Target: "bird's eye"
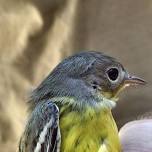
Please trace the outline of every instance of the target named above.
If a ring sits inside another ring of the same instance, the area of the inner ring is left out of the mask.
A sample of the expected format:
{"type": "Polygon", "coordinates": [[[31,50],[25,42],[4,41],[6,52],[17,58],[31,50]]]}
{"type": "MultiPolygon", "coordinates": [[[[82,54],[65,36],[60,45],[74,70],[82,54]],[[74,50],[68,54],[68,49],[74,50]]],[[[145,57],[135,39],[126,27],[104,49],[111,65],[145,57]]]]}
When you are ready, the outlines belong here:
{"type": "Polygon", "coordinates": [[[118,79],[119,73],[118,69],[113,67],[114,68],[110,68],[107,72],[108,77],[110,81],[116,81],[118,79]]]}

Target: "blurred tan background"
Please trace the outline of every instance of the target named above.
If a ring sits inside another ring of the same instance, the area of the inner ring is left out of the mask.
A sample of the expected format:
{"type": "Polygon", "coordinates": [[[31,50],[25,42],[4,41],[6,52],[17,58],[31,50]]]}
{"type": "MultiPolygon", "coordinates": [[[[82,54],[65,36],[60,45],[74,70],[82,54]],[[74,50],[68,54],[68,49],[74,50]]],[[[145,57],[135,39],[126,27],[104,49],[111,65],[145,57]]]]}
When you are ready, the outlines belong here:
{"type": "Polygon", "coordinates": [[[137,117],[147,112],[152,110],[152,95],[151,91],[152,87],[151,83],[152,73],[152,0],[114,0],[82,0],[11,0],[0,0],[0,146],[1,152],[16,152],[17,144],[25,123],[27,106],[26,101],[29,92],[40,83],[43,79],[51,70],[54,66],[58,64],[61,59],[78,51],[83,50],[99,50],[117,58],[132,73],[142,77],[149,82],[147,86],[133,89],[127,90],[121,96],[120,100],[116,109],[114,109],[114,115],[117,121],[119,127],[130,120],[137,119],[137,117]]]}

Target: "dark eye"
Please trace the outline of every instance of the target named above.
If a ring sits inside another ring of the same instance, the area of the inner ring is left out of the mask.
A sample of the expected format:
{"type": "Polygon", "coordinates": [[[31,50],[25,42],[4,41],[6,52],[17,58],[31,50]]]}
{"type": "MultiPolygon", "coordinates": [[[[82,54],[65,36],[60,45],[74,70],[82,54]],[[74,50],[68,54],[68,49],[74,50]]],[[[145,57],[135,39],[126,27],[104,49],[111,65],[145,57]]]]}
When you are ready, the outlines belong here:
{"type": "Polygon", "coordinates": [[[108,78],[112,81],[116,81],[119,75],[119,72],[117,68],[110,68],[107,72],[108,78]]]}

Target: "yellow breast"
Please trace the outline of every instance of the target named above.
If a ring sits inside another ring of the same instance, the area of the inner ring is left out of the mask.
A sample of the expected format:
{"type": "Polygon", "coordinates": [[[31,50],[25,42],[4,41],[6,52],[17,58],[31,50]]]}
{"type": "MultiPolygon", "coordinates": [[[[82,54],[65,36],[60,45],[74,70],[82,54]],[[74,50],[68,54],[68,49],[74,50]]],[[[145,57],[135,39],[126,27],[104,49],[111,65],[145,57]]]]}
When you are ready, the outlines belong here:
{"type": "Polygon", "coordinates": [[[61,152],[121,152],[120,147],[117,128],[116,126],[110,110],[103,110],[99,112],[96,112],[90,109],[88,109],[84,112],[68,111],[68,112],[61,114],[60,122],[61,136],[61,152]]]}

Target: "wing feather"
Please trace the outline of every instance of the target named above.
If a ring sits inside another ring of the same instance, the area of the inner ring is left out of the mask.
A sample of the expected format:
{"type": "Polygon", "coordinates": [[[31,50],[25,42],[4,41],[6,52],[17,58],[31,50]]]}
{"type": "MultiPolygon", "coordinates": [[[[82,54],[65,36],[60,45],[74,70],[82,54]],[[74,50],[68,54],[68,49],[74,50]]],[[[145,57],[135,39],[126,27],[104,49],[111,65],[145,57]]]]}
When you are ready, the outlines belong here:
{"type": "Polygon", "coordinates": [[[60,143],[61,137],[60,137],[59,118],[59,111],[57,105],[52,102],[53,101],[48,100],[42,102],[37,105],[33,111],[30,116],[24,132],[21,138],[19,146],[19,152],[59,152],[60,143]]]}

